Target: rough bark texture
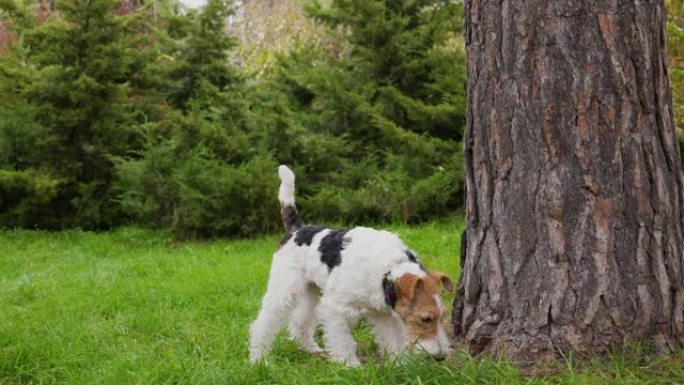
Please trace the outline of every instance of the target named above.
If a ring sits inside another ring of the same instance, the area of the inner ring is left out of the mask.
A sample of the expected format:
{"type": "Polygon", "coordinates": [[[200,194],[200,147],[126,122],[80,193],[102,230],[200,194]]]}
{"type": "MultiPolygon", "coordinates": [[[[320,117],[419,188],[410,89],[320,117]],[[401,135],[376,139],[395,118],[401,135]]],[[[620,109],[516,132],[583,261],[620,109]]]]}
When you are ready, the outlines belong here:
{"type": "Polygon", "coordinates": [[[465,149],[467,188],[467,235],[464,239],[462,269],[453,316],[456,338],[476,353],[502,354],[517,361],[536,360],[569,351],[598,353],[622,344],[625,339],[649,340],[665,352],[678,348],[684,343],[683,190],[680,154],[674,128],[667,74],[664,25],[665,15],[663,1],[513,0],[494,1],[466,0],[465,5],[469,105],[465,149]]]}

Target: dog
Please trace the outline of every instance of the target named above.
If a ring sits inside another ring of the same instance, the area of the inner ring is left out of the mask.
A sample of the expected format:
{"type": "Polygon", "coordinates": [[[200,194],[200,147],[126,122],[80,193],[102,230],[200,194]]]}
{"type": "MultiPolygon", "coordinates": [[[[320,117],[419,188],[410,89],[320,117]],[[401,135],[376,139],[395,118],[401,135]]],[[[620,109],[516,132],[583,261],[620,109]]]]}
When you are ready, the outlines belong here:
{"type": "Polygon", "coordinates": [[[286,233],[273,257],[267,289],[258,315],[250,328],[250,361],[255,364],[265,358],[277,334],[289,320],[289,335],[298,341],[304,350],[314,354],[324,352],[314,339],[315,327],[322,325],[325,348],[332,361],[358,367],[361,363],[356,353],[356,345],[350,329],[359,318],[364,317],[372,324],[375,340],[384,353],[396,357],[404,353],[426,352],[440,361],[452,351],[443,323],[446,310],[440,297],[440,283],[447,291],[453,291],[453,282],[447,275],[436,271],[428,271],[419,263],[417,254],[408,248],[395,233],[362,227],[345,230],[304,224],[295,205],[295,175],[288,167],[280,165],[279,169],[280,185],[278,195],[281,207],[281,215],[286,233]]]}

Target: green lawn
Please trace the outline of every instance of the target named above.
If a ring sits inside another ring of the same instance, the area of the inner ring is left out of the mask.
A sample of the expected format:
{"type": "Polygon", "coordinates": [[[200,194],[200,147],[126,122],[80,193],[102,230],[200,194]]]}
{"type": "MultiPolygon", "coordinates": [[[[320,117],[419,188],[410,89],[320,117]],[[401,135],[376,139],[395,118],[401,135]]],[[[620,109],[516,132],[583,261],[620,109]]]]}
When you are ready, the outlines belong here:
{"type": "MultiPolygon", "coordinates": [[[[362,325],[357,332],[361,354],[370,360],[360,369],[348,369],[328,363],[324,357],[311,357],[282,335],[275,344],[270,365],[252,367],[247,360],[247,329],[256,314],[265,286],[270,259],[279,239],[277,235],[250,240],[202,242],[175,242],[164,232],[127,228],[101,234],[75,231],[56,233],[21,231],[0,231],[0,384],[49,383],[89,384],[177,383],[198,384],[250,384],[267,383],[290,384],[321,383],[342,384],[394,383],[427,384],[672,384],[684,382],[684,365],[681,358],[665,359],[644,362],[629,354],[613,357],[609,363],[597,363],[573,369],[552,364],[546,377],[525,377],[508,365],[487,360],[474,360],[462,352],[442,363],[416,357],[403,366],[393,367],[374,357],[374,347],[366,326],[362,325]]],[[[411,227],[394,227],[408,245],[419,252],[425,266],[444,271],[457,279],[459,240],[462,220],[411,227]]]]}

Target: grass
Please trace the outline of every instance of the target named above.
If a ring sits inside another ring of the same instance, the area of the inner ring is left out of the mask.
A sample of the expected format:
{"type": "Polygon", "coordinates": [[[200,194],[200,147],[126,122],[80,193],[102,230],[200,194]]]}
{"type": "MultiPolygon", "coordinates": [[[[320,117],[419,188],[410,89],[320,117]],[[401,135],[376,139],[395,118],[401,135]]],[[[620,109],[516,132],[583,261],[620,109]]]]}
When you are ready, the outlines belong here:
{"type": "MultiPolygon", "coordinates": [[[[639,354],[624,354],[576,368],[553,363],[547,377],[525,377],[507,363],[473,359],[463,352],[444,362],[415,358],[399,367],[373,357],[374,348],[367,326],[362,325],[356,332],[361,354],[370,360],[360,369],[347,369],[301,351],[282,334],[276,342],[270,365],[250,366],[247,361],[247,327],[255,316],[264,290],[271,256],[279,239],[277,235],[248,240],[201,242],[175,242],[164,232],[125,228],[100,234],[77,231],[54,233],[23,231],[0,231],[0,384],[57,383],[80,384],[307,384],[312,383],[335,384],[670,384],[684,382],[684,364],[681,357],[645,359],[639,354]]],[[[459,241],[462,219],[414,227],[395,227],[407,244],[419,252],[425,265],[457,277],[459,241]]]]}

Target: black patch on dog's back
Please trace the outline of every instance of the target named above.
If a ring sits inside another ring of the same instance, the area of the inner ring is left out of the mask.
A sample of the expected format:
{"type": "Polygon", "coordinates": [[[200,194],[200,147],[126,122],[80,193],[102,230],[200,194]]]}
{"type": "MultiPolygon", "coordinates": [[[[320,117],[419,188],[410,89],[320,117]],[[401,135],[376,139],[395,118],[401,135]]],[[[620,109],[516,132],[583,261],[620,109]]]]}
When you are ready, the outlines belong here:
{"type": "Polygon", "coordinates": [[[295,233],[295,237],[294,242],[299,246],[305,245],[310,246],[312,242],[314,235],[327,228],[324,226],[311,225],[313,226],[307,226],[300,229],[295,233]]]}
{"type": "Polygon", "coordinates": [[[286,232],[279,244],[279,248],[283,247],[292,237],[293,235],[294,234],[290,232],[286,232]]]}
{"type": "Polygon", "coordinates": [[[410,262],[418,264],[420,269],[424,271],[427,271],[423,266],[418,260],[418,258],[416,254],[409,250],[406,250],[405,253],[407,256],[410,262]]]}
{"type": "Polygon", "coordinates": [[[322,239],[318,250],[321,254],[321,261],[327,265],[329,271],[330,271],[341,263],[341,252],[347,244],[349,240],[344,238],[348,230],[331,230],[331,232],[325,235],[322,239]]]}

